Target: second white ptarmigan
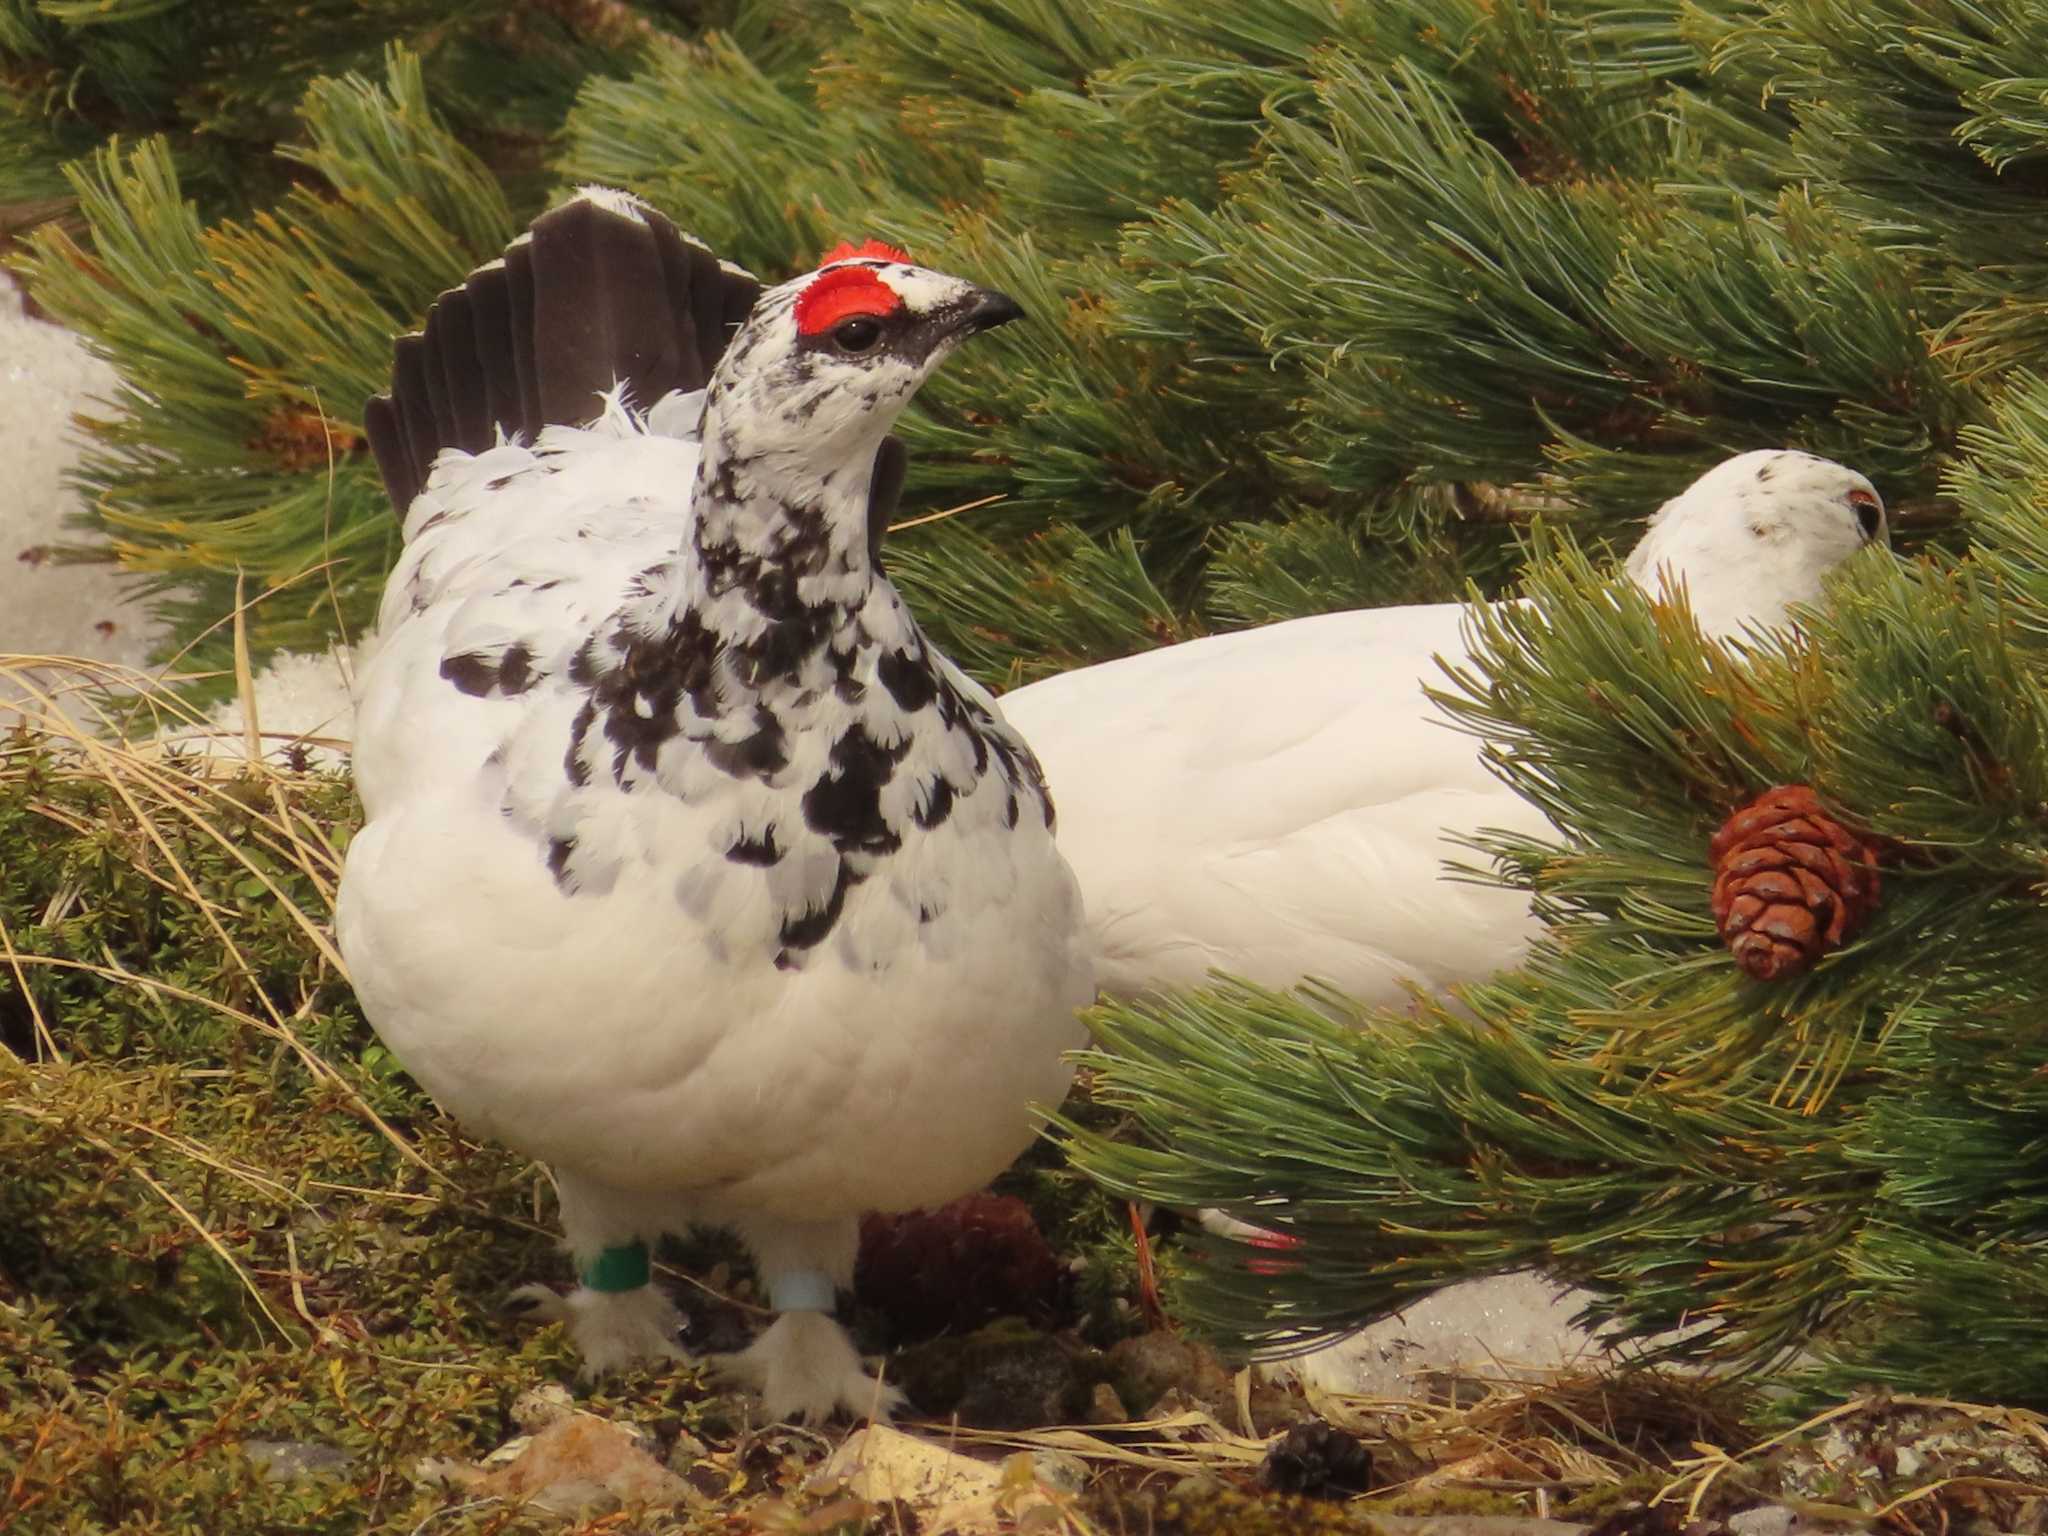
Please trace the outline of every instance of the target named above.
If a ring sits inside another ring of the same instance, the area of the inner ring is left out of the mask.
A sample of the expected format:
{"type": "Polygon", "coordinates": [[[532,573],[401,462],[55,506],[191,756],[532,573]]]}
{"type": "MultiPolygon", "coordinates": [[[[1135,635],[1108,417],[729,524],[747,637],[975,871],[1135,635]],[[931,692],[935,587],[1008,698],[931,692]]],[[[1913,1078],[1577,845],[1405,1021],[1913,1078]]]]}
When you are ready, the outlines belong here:
{"type": "Polygon", "coordinates": [[[778,1418],[885,1411],[891,1404],[831,1315],[836,1288],[850,1283],[860,1212],[935,1204],[982,1186],[1035,1134],[1033,1106],[1060,1100],[1093,982],[1077,886],[1054,845],[1052,804],[1033,756],[987,695],[930,647],[881,570],[874,550],[903,462],[887,432],[900,409],[959,341],[1019,315],[1014,302],[874,244],[835,251],[818,270],[766,291],[624,195],[591,190],[552,214],[437,306],[424,334],[400,341],[391,398],[374,402],[367,425],[405,524],[406,547],[384,596],[378,649],[360,677],[354,763],[368,821],[348,851],[335,926],[368,1017],[421,1086],[467,1125],[550,1164],[581,1283],[563,1309],[590,1366],[676,1353],[676,1313],[649,1283],[648,1244],[700,1222],[732,1226],[752,1250],[778,1318],[748,1350],[723,1362],[778,1418]]]}
{"type": "MultiPolygon", "coordinates": [[[[1104,992],[1122,997],[1201,985],[1215,969],[1274,988],[1317,977],[1366,1004],[1399,1004],[1410,981],[1433,991],[1516,964],[1539,929],[1523,892],[1452,878],[1445,861],[1471,855],[1450,839],[1491,829],[1538,837],[1553,833],[1545,817],[1486,769],[1473,737],[1453,729],[1424,689],[1446,681],[1437,660],[1465,662],[1464,605],[1434,604],[1339,612],[1209,637],[1056,676],[1004,695],[1004,713],[1033,743],[1061,809],[1060,845],[1082,883],[1104,992]]],[[[1790,605],[1817,600],[1828,571],[1885,532],[1883,503],[1864,475],[1808,453],[1760,449],[1724,461],[1659,510],[1626,565],[1629,576],[1653,595],[1681,582],[1703,632],[1722,639],[1784,623],[1790,605]]]]}

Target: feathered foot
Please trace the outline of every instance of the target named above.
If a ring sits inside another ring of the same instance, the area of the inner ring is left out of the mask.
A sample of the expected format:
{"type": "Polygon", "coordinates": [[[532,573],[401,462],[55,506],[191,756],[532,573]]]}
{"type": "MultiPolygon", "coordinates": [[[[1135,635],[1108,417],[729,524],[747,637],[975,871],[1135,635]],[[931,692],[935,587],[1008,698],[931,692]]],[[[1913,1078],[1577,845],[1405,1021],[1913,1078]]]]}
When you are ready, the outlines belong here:
{"type": "Polygon", "coordinates": [[[819,1423],[841,1412],[852,1418],[885,1422],[908,1402],[903,1393],[866,1372],[847,1332],[823,1311],[786,1311],[745,1351],[711,1358],[706,1365],[721,1379],[757,1392],[771,1421],[819,1423]]]}
{"type": "Polygon", "coordinates": [[[668,1297],[650,1284],[623,1291],[598,1291],[582,1285],[564,1296],[541,1284],[519,1286],[507,1299],[507,1308],[531,1319],[564,1324],[581,1359],[579,1373],[587,1379],[649,1361],[687,1361],[689,1357],[676,1340],[682,1324],[681,1315],[668,1297]]]}

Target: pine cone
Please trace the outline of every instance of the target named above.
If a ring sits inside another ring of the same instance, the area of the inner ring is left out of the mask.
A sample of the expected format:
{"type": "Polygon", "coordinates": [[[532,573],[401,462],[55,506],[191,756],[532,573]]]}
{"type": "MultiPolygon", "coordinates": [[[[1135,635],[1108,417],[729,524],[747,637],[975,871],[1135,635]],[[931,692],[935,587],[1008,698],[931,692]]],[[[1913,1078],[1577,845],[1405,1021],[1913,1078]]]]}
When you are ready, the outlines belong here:
{"type": "Polygon", "coordinates": [[[1323,1499],[1341,1499],[1370,1490],[1373,1485],[1373,1463],[1370,1450],[1355,1436],[1318,1417],[1295,1424],[1272,1445],[1260,1469],[1264,1485],[1276,1491],[1323,1499]]]}
{"type": "Polygon", "coordinates": [[[1745,971],[1762,981],[1802,973],[1822,955],[1850,939],[1879,902],[1878,842],[1851,832],[1826,813],[1810,787],[1778,785],[1733,813],[1710,842],[1709,854],[1715,877],[1711,905],[1722,939],[1745,971]]]}

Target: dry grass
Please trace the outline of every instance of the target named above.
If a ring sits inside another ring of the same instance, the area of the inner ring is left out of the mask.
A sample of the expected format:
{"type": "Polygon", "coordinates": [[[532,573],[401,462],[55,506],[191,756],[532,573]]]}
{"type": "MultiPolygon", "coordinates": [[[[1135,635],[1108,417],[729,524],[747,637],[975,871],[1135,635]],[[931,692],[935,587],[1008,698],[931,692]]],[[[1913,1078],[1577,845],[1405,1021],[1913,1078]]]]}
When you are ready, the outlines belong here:
{"type": "MultiPolygon", "coordinates": [[[[233,860],[303,935],[319,967],[295,1010],[287,1013],[259,987],[260,1016],[216,998],[179,995],[218,1010],[227,1022],[288,1047],[310,1074],[333,1089],[407,1157],[426,1169],[417,1152],[376,1114],[344,1076],[306,1046],[294,1029],[319,981],[347,974],[326,921],[340,876],[342,853],[331,830],[294,803],[288,788],[300,777],[270,760],[262,750],[247,656],[237,625],[239,680],[248,727],[238,756],[216,752],[222,734],[159,677],[77,658],[0,657],[0,685],[18,696],[19,735],[8,753],[34,752],[50,773],[111,791],[155,857],[137,861],[145,876],[199,915],[242,976],[253,979],[258,971],[235,928],[235,913],[207,895],[176,849],[194,835],[233,860]],[[315,900],[287,887],[275,872],[280,864],[303,877],[315,900]]],[[[0,927],[0,951],[35,1016],[39,1058],[62,1062],[63,1054],[26,985],[25,967],[79,963],[23,954],[0,927]]],[[[150,993],[166,984],[110,967],[105,979],[150,993]]],[[[37,807],[54,820],[65,817],[53,801],[37,807]]]]}

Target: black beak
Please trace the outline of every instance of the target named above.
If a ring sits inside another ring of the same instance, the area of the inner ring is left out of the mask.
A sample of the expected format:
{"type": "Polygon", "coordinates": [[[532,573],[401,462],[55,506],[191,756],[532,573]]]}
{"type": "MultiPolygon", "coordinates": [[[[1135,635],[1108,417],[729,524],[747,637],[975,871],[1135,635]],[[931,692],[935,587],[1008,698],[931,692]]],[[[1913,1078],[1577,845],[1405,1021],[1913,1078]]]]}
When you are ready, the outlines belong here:
{"type": "Polygon", "coordinates": [[[965,298],[950,304],[933,316],[943,337],[963,337],[989,330],[1022,317],[1025,312],[1016,301],[1000,291],[978,288],[965,298]]]}
{"type": "Polygon", "coordinates": [[[1023,308],[1012,298],[998,290],[979,289],[970,314],[969,323],[972,331],[977,332],[990,329],[1024,317],[1023,308]]]}

